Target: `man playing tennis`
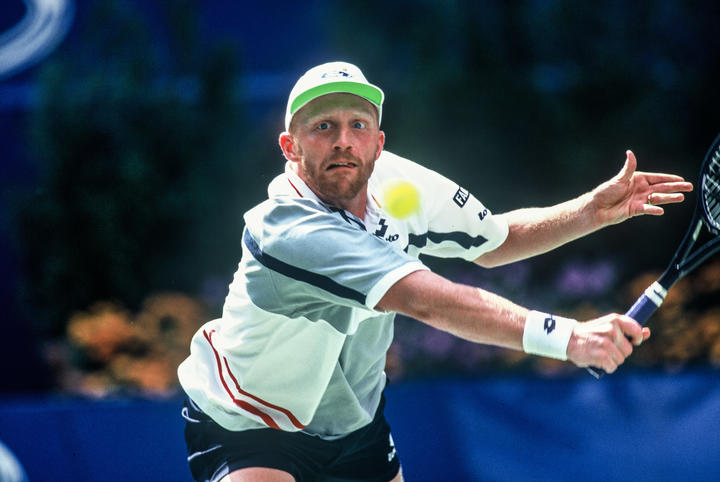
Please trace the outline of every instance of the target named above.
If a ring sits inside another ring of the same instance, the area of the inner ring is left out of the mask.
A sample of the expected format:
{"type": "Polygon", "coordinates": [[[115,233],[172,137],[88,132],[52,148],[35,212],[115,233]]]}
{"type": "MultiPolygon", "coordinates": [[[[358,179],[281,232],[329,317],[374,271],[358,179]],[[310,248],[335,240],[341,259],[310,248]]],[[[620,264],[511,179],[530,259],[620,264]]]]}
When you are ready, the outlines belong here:
{"type": "Polygon", "coordinates": [[[335,61],[315,67],[301,77],[290,94],[280,146],[287,161],[285,171],[268,185],[269,199],[244,214],[243,253],[220,318],[206,323],[193,338],[190,355],[179,367],[179,379],[188,397],[184,411],[190,468],[196,480],[246,481],[337,480],[377,481],[402,480],[399,461],[384,414],[385,356],[392,340],[394,314],[399,312],[471,341],[495,345],[614,371],[650,333],[625,315],[612,314],[585,323],[525,308],[487,291],[454,283],[429,271],[418,259],[419,254],[462,258],[485,267],[498,266],[543,253],[596,230],[641,214],[662,215],[662,204],[680,202],[692,186],[677,176],[636,172],[636,157],[629,151],[620,174],[584,195],[556,206],[494,214],[466,190],[442,176],[383,149],[386,135],[380,129],[384,92],[368,82],[356,66],[335,61]],[[404,179],[418,187],[422,206],[417,213],[401,220],[388,216],[381,205],[380,186],[392,179],[404,179]]]}

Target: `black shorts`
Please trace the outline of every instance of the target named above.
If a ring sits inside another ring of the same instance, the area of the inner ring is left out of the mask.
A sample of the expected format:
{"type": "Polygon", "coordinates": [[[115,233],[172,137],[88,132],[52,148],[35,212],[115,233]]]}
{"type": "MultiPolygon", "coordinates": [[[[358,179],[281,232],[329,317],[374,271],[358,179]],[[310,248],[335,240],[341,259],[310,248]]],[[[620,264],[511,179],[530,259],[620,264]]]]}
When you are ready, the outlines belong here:
{"type": "Polygon", "coordinates": [[[191,399],[187,398],[181,414],[186,420],[185,435],[190,469],[196,481],[217,481],[229,473],[242,468],[255,467],[275,468],[289,473],[298,481],[352,481],[385,482],[395,477],[399,471],[400,465],[383,411],[385,401],[383,397],[374,420],[366,426],[340,439],[330,441],[299,432],[287,432],[270,428],[241,431],[229,431],[220,426],[201,410],[191,399]]]}

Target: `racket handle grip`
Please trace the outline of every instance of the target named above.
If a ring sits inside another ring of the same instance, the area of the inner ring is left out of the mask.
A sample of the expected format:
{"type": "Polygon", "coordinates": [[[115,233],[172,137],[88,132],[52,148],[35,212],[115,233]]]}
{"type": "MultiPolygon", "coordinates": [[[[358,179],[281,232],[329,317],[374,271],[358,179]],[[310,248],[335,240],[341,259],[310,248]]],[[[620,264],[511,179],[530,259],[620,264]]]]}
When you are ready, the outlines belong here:
{"type": "Polygon", "coordinates": [[[656,311],[663,302],[668,291],[657,282],[655,282],[641,295],[626,313],[626,315],[632,318],[641,325],[645,325],[654,312],[656,311]]]}
{"type": "MultiPolygon", "coordinates": [[[[668,291],[656,281],[641,295],[626,313],[626,315],[632,318],[641,325],[644,325],[663,302],[668,291]]],[[[607,373],[603,369],[596,367],[587,367],[586,370],[598,380],[607,373]]]]}

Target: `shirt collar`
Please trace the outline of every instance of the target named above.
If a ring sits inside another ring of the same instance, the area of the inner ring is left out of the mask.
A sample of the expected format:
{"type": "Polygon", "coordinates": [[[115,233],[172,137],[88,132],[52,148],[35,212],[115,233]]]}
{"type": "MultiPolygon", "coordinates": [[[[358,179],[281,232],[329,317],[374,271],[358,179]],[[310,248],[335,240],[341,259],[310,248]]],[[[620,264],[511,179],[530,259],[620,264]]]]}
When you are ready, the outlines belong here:
{"type": "Polygon", "coordinates": [[[272,181],[268,187],[268,197],[286,196],[306,198],[322,202],[297,174],[291,167],[290,160],[285,163],[285,169],[283,174],[279,175],[272,181]]]}

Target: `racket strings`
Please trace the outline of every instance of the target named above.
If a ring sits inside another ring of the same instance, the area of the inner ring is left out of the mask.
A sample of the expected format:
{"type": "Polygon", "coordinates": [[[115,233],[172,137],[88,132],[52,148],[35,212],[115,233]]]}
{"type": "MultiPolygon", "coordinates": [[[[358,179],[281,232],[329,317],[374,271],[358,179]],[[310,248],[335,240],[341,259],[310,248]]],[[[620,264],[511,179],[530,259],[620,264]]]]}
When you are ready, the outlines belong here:
{"type": "Polygon", "coordinates": [[[720,149],[716,149],[708,164],[708,167],[703,177],[702,185],[703,195],[703,199],[708,216],[711,223],[715,229],[720,229],[720,149]]]}

